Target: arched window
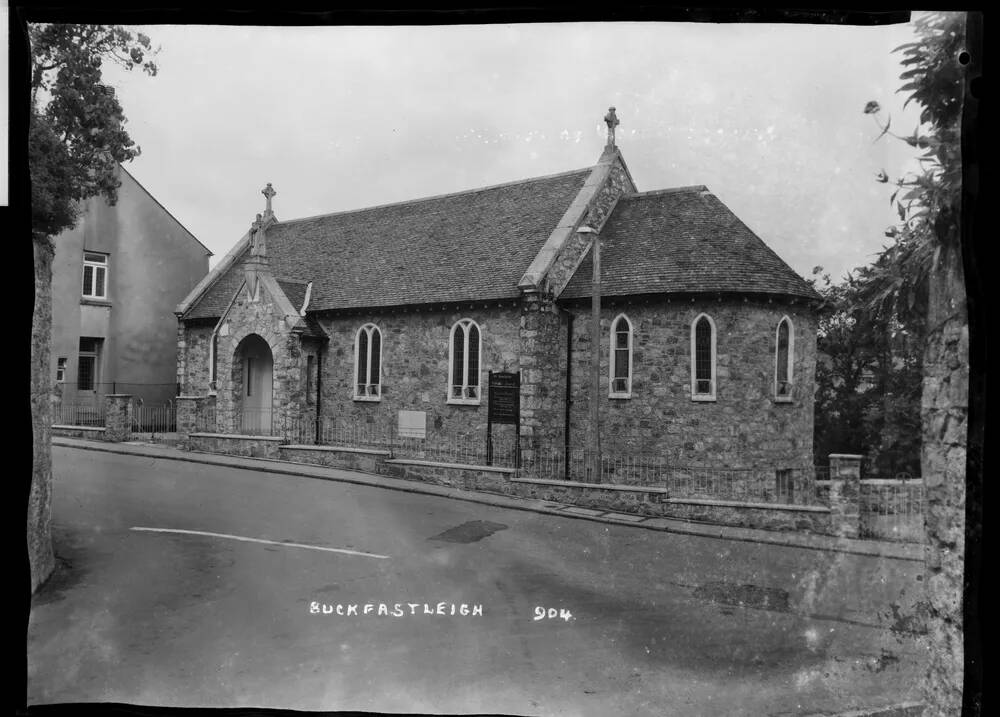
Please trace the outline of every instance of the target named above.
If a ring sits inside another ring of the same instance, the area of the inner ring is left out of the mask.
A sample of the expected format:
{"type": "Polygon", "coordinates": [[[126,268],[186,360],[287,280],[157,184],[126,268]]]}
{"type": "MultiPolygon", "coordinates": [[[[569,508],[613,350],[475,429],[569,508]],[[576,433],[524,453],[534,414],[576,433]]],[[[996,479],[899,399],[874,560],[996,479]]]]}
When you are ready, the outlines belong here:
{"type": "Polygon", "coordinates": [[[620,314],[612,323],[610,339],[610,377],[609,396],[613,398],[630,398],[631,394],[632,372],[632,347],[633,343],[631,322],[624,314],[620,314]]]}
{"type": "Polygon", "coordinates": [[[470,319],[462,319],[454,324],[451,331],[450,348],[448,402],[454,403],[480,404],[480,369],[481,333],[477,324],[470,319]]]}
{"type": "Polygon", "coordinates": [[[794,331],[793,326],[789,318],[784,316],[779,323],[776,332],[775,375],[775,398],[779,400],[791,400],[793,356],[793,345],[794,331]]]}
{"type": "Polygon", "coordinates": [[[716,329],[713,321],[707,314],[701,314],[691,323],[691,366],[692,400],[716,400],[716,329]]]}
{"type": "Polygon", "coordinates": [[[355,386],[354,399],[377,401],[381,399],[381,333],[377,326],[367,323],[358,330],[355,343],[355,386]]]}

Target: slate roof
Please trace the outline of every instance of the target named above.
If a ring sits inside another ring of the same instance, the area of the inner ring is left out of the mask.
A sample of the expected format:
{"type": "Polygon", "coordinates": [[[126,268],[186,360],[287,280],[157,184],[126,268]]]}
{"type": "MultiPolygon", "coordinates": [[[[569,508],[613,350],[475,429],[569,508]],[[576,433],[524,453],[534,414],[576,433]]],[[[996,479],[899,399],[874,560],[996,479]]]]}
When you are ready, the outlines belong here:
{"type": "Polygon", "coordinates": [[[314,316],[308,314],[308,311],[304,320],[306,325],[306,329],[303,333],[304,336],[322,339],[328,339],[329,336],[314,316]]]}
{"type": "Polygon", "coordinates": [[[301,310],[305,300],[306,289],[309,282],[283,279],[276,279],[277,283],[296,310],[301,310]]]}
{"type": "MultiPolygon", "coordinates": [[[[285,279],[276,279],[279,286],[295,309],[301,311],[304,303],[307,290],[308,282],[285,279]]],[[[305,326],[304,336],[322,339],[329,339],[328,335],[313,315],[309,314],[307,308],[307,314],[304,318],[305,326]]]]}
{"type": "MultiPolygon", "coordinates": [[[[286,280],[314,281],[308,311],[344,308],[363,308],[470,300],[514,299],[520,296],[517,283],[589,177],[591,167],[565,173],[425,199],[281,222],[267,230],[267,251],[272,272],[286,280]]],[[[224,311],[243,278],[243,253],[185,314],[184,319],[218,317],[224,311]]]]}
{"type": "MultiPolygon", "coordinates": [[[[814,289],[770,249],[717,198],[702,185],[622,196],[602,230],[601,258],[602,296],[617,296],[668,293],[761,293],[820,299],[814,289]]],[[[560,295],[561,299],[591,297],[592,262],[589,253],[560,295]]]]}

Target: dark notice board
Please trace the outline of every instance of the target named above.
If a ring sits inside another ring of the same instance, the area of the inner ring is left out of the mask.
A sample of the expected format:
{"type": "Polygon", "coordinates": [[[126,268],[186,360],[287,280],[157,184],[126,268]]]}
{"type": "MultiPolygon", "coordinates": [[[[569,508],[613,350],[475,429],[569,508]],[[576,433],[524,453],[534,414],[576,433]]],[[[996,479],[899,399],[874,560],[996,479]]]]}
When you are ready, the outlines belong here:
{"type": "Polygon", "coordinates": [[[489,372],[488,422],[498,424],[519,424],[519,373],[503,372],[489,372]]]}

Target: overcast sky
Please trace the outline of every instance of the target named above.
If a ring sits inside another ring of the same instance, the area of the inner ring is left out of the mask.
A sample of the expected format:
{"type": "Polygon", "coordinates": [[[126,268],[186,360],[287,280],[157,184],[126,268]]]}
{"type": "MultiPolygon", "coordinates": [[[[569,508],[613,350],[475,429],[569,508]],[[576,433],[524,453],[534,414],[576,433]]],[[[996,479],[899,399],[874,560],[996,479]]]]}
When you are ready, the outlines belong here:
{"type": "Polygon", "coordinates": [[[260,190],[270,181],[278,192],[273,203],[278,219],[290,219],[441,194],[581,168],[595,164],[605,141],[604,113],[614,104],[620,119],[618,142],[640,191],[698,184],[706,185],[800,274],[808,278],[818,264],[835,276],[870,261],[894,216],[887,202],[892,187],[873,180],[883,167],[893,178],[913,162],[907,147],[896,140],[873,142],[879,131],[862,107],[874,99],[893,114],[893,127],[912,132],[918,112],[911,106],[902,112],[897,46],[913,37],[910,25],[871,27],[775,24],[633,23],[567,23],[563,24],[416,27],[314,27],[155,26],[139,28],[161,46],[156,78],[106,67],[105,79],[117,87],[131,135],[143,152],[127,169],[219,258],[237,242],[265,202],[260,190]]]}

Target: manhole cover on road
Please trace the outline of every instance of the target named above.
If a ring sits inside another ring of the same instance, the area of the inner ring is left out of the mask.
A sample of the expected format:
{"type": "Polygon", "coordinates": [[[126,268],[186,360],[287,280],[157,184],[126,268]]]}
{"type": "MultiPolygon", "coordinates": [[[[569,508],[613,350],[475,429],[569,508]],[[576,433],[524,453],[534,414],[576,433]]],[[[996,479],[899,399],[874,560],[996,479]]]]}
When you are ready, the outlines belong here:
{"type": "Polygon", "coordinates": [[[427,539],[457,543],[470,543],[478,541],[508,527],[507,525],[485,521],[470,521],[449,529],[435,536],[427,539]]]}
{"type": "Polygon", "coordinates": [[[694,594],[695,598],[706,599],[722,604],[785,612],[789,610],[789,592],[778,588],[767,588],[749,584],[737,584],[717,581],[707,583],[695,589],[694,594]]]}

